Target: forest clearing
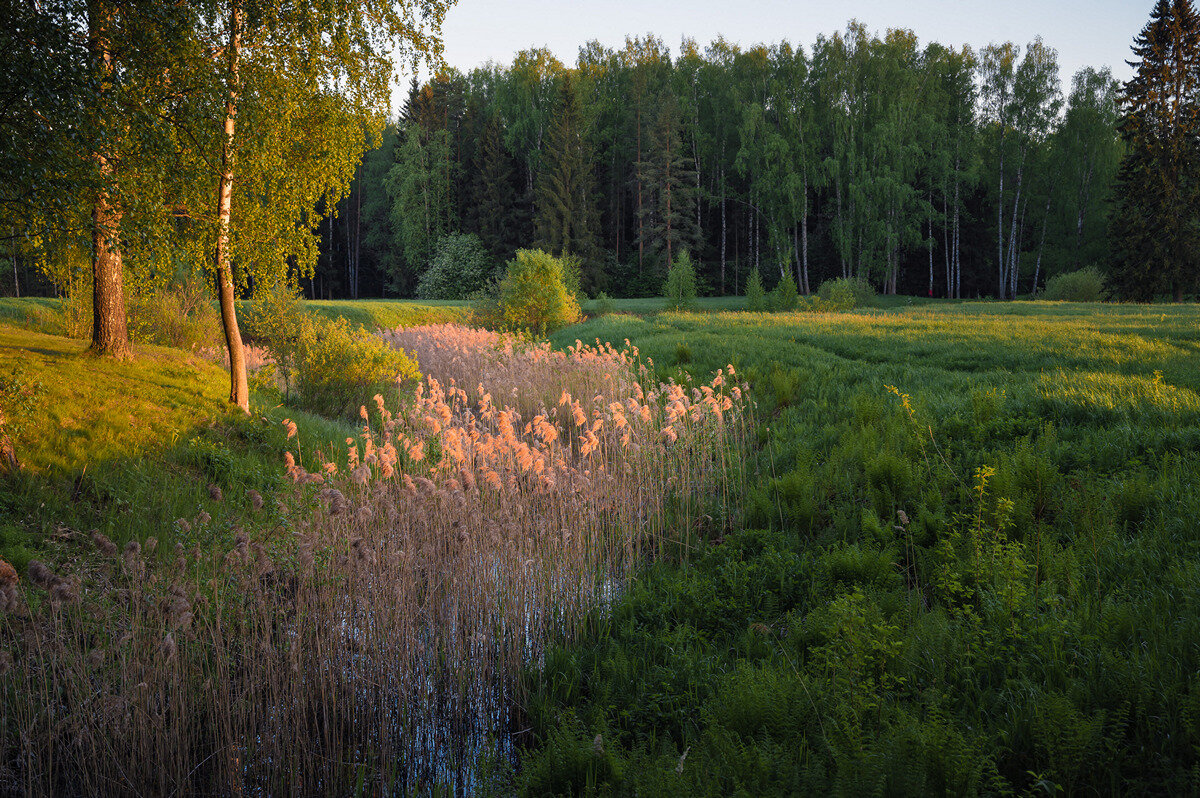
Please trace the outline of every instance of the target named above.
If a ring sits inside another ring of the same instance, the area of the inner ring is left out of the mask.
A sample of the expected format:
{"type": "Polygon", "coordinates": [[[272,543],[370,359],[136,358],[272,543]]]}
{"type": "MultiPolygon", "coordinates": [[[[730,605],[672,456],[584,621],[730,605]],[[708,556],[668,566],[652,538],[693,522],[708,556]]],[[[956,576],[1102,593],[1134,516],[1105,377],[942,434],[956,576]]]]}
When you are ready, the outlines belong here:
{"type": "MultiPolygon", "coordinates": [[[[1068,789],[1186,791],[1194,783],[1196,634],[1200,618],[1194,520],[1200,508],[1200,315],[1194,307],[963,303],[825,313],[670,313],[600,316],[552,335],[553,350],[451,325],[401,328],[383,335],[415,355],[426,381],[418,394],[380,396],[353,425],[278,408],[243,421],[220,406],[220,368],[139,354],[138,360],[55,378],[78,343],[5,326],[0,357],[6,380],[19,373],[29,402],[49,409],[15,436],[27,468],[5,505],[3,558],[31,575],[5,584],[8,684],[6,717],[39,745],[6,744],[6,774],[52,774],[95,791],[144,788],[295,790],[300,783],[424,792],[439,784],[480,794],[725,794],[887,790],[907,794],[1025,791],[1036,779],[1068,789]],[[137,440],[113,425],[114,409],[82,398],[103,390],[128,414],[161,418],[137,440]],[[266,764],[281,756],[309,762],[290,786],[266,764]],[[173,389],[182,367],[201,393],[173,389]],[[106,384],[105,368],[137,378],[106,384]],[[310,751],[341,751],[336,767],[310,751]]],[[[47,782],[17,789],[57,792],[47,782]]]]}
{"type": "Polygon", "coordinates": [[[388,0],[284,3],[253,0],[0,0],[0,548],[0,796],[885,796],[1200,795],[1200,16],[1193,0],[1057,0],[695,4],[685,16],[667,4],[388,0]],[[846,14],[867,6],[881,28],[846,14]]]}

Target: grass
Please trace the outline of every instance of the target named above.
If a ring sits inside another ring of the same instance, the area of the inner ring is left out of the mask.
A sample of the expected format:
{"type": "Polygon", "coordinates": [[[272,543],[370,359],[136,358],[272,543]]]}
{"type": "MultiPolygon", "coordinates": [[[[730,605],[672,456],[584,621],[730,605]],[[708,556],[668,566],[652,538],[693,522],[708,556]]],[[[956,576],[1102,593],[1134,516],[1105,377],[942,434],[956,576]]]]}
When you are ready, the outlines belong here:
{"type": "MultiPolygon", "coordinates": [[[[640,298],[613,298],[609,300],[616,312],[643,315],[656,314],[663,311],[666,300],[662,297],[642,297],[640,298]]],[[[744,309],[745,302],[744,297],[727,296],[725,297],[701,297],[696,300],[696,310],[701,312],[734,311],[744,309]]],[[[594,299],[581,303],[581,309],[585,314],[594,313],[597,306],[597,300],[594,299]]]]}
{"type": "MultiPolygon", "coordinates": [[[[616,300],[619,311],[558,332],[553,345],[628,339],[654,362],[657,378],[704,379],[729,362],[752,384],[759,422],[736,488],[709,496],[704,515],[690,522],[685,557],[674,547],[578,626],[580,636],[547,646],[521,680],[520,768],[499,767],[473,786],[523,794],[1188,794],[1200,790],[1200,553],[1200,308],[1171,306],[915,301],[882,297],[871,309],[842,313],[746,314],[732,298],[689,313],[658,313],[655,299],[616,300]]],[[[332,569],[316,571],[325,586],[356,585],[345,597],[400,625],[432,604],[397,609],[364,573],[390,557],[453,557],[459,511],[473,524],[482,515],[449,494],[437,512],[411,510],[435,532],[419,550],[393,552],[375,522],[413,499],[351,486],[351,471],[304,516],[274,508],[272,494],[303,503],[279,466],[285,446],[317,471],[316,453],[362,430],[259,402],[251,419],[227,412],[223,371],[175,350],[140,347],[138,360],[120,365],[79,355],[84,344],[0,324],[0,379],[25,471],[0,490],[0,554],[24,573],[31,557],[92,568],[86,533],[95,528],[116,540],[195,544],[223,576],[196,591],[257,598],[229,617],[231,634],[271,647],[274,605],[259,603],[305,556],[291,533],[333,529],[332,569]],[[251,556],[244,535],[284,552],[251,556]],[[268,495],[265,512],[253,511],[248,489],[268,495]],[[286,439],[282,418],[297,420],[300,439],[286,439]]],[[[289,665],[321,682],[271,680],[273,700],[297,702],[321,688],[320,712],[345,712],[354,730],[384,728],[347,673],[385,681],[394,675],[395,640],[349,657],[334,633],[341,592],[322,590],[304,612],[334,613],[304,631],[311,646],[289,665]],[[320,661],[320,651],[337,652],[336,668],[320,661]]],[[[179,664],[226,661],[202,646],[165,644],[152,612],[134,619],[151,683],[185,685],[192,702],[202,688],[179,664]]],[[[462,312],[461,306],[384,302],[307,303],[372,328],[462,312]]],[[[335,771],[292,748],[263,748],[267,758],[301,760],[327,784],[364,784],[364,768],[393,785],[384,751],[367,746],[367,759],[335,771]]],[[[85,668],[86,617],[62,625],[81,661],[67,676],[80,691],[96,689],[85,668]]],[[[220,699],[265,730],[282,717],[230,691],[220,699]]],[[[457,589],[427,564],[412,571],[413,595],[457,589]]],[[[241,762],[213,760],[197,778],[236,778],[241,762]]],[[[156,725],[176,715],[179,704],[137,704],[156,725]]],[[[123,591],[134,570],[126,565],[95,566],[123,591]]],[[[160,738],[135,725],[120,732],[151,746],[160,738]]],[[[487,534],[523,535],[542,515],[487,534]]],[[[623,501],[619,513],[640,513],[651,498],[623,501]]],[[[175,583],[163,558],[154,592],[175,583]]],[[[489,579],[488,553],[464,548],[489,579]]],[[[271,658],[244,671],[275,679],[271,658]]],[[[22,306],[0,301],[0,315],[15,320],[22,306]]],[[[364,456],[389,446],[360,438],[364,456]]],[[[498,392],[528,387],[515,373],[498,392]]],[[[327,723],[323,745],[343,744],[327,723]]],[[[141,760],[178,756],[183,746],[141,760]]],[[[126,604],[104,605],[120,620],[126,604]]],[[[274,732],[249,738],[273,746],[274,732]]],[[[502,505],[517,515],[518,494],[502,505]]]]}
{"type": "Polygon", "coordinates": [[[561,646],[528,674],[530,744],[512,788],[525,794],[869,794],[1183,794],[1200,788],[1200,650],[1200,551],[1195,532],[1200,510],[1200,308],[1024,303],[920,303],[841,314],[674,314],[603,317],[560,332],[554,342],[631,339],[663,374],[706,373],[730,361],[752,382],[761,420],[745,502],[730,510],[735,521],[685,563],[657,563],[578,644],[561,646]]]}
{"type": "Polygon", "coordinates": [[[438,300],[305,300],[303,307],[328,318],[344,317],[353,323],[369,328],[390,329],[419,325],[463,322],[470,313],[469,303],[438,300]]]}
{"type": "Polygon", "coordinates": [[[450,792],[476,783],[471,768],[485,751],[511,752],[492,743],[521,702],[514,690],[521,663],[539,660],[546,641],[570,640],[590,608],[605,602],[643,550],[687,547],[715,497],[728,493],[725,452],[745,448],[742,392],[719,378],[695,387],[642,380],[630,355],[610,348],[562,351],[452,324],[389,333],[417,353],[428,376],[421,389],[388,402],[378,395],[357,430],[302,416],[291,421],[231,415],[219,398],[221,371],[176,352],[144,348],[128,364],[94,360],[81,353],[82,344],[28,332],[11,333],[13,351],[38,354],[9,379],[19,439],[32,464],[22,476],[40,515],[59,524],[44,559],[0,568],[0,667],[8,677],[0,697],[0,781],[36,794],[309,792],[337,794],[450,792]],[[75,492],[89,471],[112,476],[109,492],[50,503],[51,474],[72,475],[75,492]],[[65,423],[39,402],[67,406],[85,430],[120,426],[117,432],[83,436],[67,458],[51,427],[65,423]],[[325,462],[314,452],[331,430],[347,436],[325,462]],[[78,526],[89,505],[97,518],[111,511],[113,523],[91,530],[78,526]],[[193,437],[198,423],[221,436],[193,437]],[[104,404],[87,403],[89,391],[102,395],[104,404]]]}
{"type": "Polygon", "coordinates": [[[228,530],[248,505],[247,490],[254,489],[268,496],[282,487],[283,416],[306,417],[307,448],[342,440],[354,428],[280,407],[255,406],[251,418],[228,410],[228,376],[220,367],[176,349],[135,346],[136,358],[124,364],[85,355],[86,343],[0,324],[0,384],[22,472],[7,479],[0,497],[0,557],[22,568],[32,557],[72,558],[89,530],[98,529],[119,543],[154,536],[166,545],[181,535],[177,522],[207,511],[215,520],[213,528],[228,530]],[[222,488],[222,501],[212,499],[210,484],[222,488]]]}

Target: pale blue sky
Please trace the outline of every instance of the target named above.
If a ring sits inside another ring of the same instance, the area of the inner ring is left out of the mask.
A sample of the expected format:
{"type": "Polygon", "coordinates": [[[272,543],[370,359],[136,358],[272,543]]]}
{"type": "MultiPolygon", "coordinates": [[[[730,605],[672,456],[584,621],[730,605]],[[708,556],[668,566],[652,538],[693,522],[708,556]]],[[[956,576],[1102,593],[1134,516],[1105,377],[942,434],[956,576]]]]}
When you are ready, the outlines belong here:
{"type": "Polygon", "coordinates": [[[857,18],[878,33],[895,26],[913,29],[923,43],[934,40],[950,45],[971,44],[975,49],[991,42],[1012,41],[1023,45],[1039,34],[1058,51],[1065,92],[1072,74],[1084,65],[1109,65],[1117,78],[1127,79],[1130,71],[1123,61],[1130,56],[1130,44],[1148,18],[1154,0],[851,0],[693,0],[687,3],[660,3],[641,0],[461,0],[448,11],[443,31],[447,63],[463,71],[491,60],[507,65],[518,50],[545,45],[567,64],[573,64],[580,45],[593,38],[610,47],[621,47],[626,36],[655,32],[675,53],[681,36],[688,35],[704,45],[720,34],[741,45],[775,42],[784,38],[808,50],[818,34],[842,29],[850,18],[857,18]]]}

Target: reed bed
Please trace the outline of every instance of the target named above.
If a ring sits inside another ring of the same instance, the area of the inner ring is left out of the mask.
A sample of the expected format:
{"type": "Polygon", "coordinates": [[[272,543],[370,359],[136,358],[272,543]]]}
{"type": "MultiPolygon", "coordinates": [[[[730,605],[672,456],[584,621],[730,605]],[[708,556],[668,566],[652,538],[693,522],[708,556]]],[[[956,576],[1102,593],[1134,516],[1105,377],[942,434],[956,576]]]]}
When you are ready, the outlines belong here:
{"type": "MultiPolygon", "coordinates": [[[[513,677],[520,667],[539,664],[546,642],[572,637],[589,614],[616,593],[639,556],[688,550],[743,479],[736,450],[745,444],[749,408],[730,368],[703,385],[655,384],[633,350],[577,344],[565,353],[459,327],[440,326],[389,334],[390,341],[415,353],[427,378],[415,392],[362,409],[363,431],[320,469],[308,472],[290,450],[284,458],[294,489],[274,508],[251,496],[251,506],[278,522],[245,526],[274,532],[230,530],[225,551],[157,551],[153,538],[119,548],[100,534],[93,537],[99,554],[69,576],[32,563],[26,580],[0,566],[0,682],[4,689],[0,790],[21,794],[405,794],[441,784],[469,792],[479,757],[503,755],[522,701],[513,677]]],[[[212,523],[204,514],[176,523],[191,527],[212,523]]]]}

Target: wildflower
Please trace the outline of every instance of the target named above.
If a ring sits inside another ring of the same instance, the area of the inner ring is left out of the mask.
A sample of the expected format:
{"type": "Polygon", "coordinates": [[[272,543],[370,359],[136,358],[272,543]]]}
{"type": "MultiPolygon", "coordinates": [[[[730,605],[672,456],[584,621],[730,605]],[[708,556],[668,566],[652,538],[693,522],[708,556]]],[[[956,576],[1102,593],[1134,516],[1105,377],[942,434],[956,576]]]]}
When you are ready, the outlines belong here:
{"type": "Polygon", "coordinates": [[[297,425],[290,419],[286,419],[282,422],[284,427],[287,431],[287,439],[297,436],[297,425]]]}
{"type": "Polygon", "coordinates": [[[201,511],[196,517],[196,521],[202,525],[205,525],[212,521],[212,517],[205,511],[201,511]]]}
{"type": "Polygon", "coordinates": [[[261,494],[255,490],[251,489],[247,491],[247,495],[250,501],[252,509],[257,512],[261,510],[263,506],[263,499],[261,494]]]}

